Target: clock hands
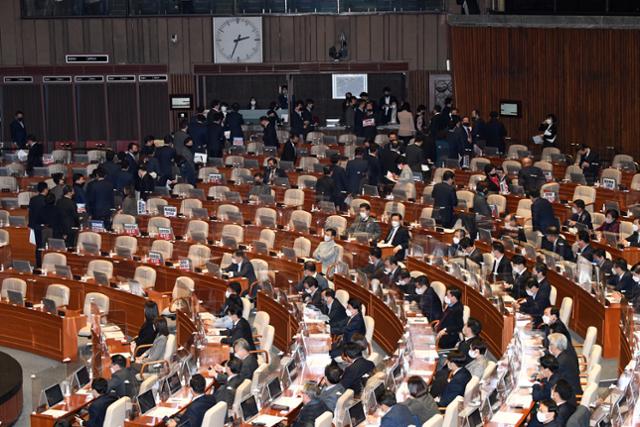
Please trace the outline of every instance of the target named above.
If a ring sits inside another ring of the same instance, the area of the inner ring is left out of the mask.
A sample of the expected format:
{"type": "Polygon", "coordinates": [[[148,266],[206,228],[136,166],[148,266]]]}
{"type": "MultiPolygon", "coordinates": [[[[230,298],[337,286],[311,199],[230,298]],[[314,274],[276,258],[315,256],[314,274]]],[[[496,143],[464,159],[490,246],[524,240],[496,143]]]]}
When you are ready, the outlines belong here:
{"type": "Polygon", "coordinates": [[[232,58],[237,48],[240,41],[246,40],[250,38],[249,36],[242,37],[241,35],[238,35],[238,37],[232,41],[234,42],[234,47],[231,54],[231,56],[232,58]]]}

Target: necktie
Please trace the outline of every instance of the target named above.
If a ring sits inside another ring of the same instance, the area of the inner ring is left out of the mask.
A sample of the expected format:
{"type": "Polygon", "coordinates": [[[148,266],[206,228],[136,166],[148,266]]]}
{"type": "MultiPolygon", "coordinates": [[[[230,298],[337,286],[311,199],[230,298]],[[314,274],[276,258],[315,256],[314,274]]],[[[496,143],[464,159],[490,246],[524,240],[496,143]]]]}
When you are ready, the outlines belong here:
{"type": "Polygon", "coordinates": [[[386,243],[391,243],[393,240],[398,229],[399,228],[393,228],[393,229],[389,235],[387,239],[386,243]]]}
{"type": "Polygon", "coordinates": [[[237,267],[238,273],[241,271],[241,263],[238,263],[238,269],[237,267]]]}

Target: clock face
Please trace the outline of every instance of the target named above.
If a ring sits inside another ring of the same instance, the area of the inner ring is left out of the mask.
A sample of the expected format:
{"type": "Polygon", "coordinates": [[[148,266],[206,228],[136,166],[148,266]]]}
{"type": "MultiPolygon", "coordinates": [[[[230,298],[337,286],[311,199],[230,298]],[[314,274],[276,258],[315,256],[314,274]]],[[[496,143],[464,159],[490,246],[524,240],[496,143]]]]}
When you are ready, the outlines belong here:
{"type": "Polygon", "coordinates": [[[232,17],[230,18],[213,18],[214,58],[214,63],[258,63],[262,62],[262,17],[232,17]]]}

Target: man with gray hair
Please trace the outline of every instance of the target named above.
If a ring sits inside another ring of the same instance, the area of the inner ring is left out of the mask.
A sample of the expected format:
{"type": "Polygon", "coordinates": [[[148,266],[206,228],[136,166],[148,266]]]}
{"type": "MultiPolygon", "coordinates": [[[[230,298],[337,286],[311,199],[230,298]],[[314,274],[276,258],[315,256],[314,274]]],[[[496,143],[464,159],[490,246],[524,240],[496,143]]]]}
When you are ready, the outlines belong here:
{"type": "Polygon", "coordinates": [[[549,345],[548,346],[549,353],[556,357],[558,361],[559,367],[557,372],[571,385],[576,394],[582,394],[582,389],[580,384],[579,367],[577,356],[568,351],[567,352],[568,342],[566,335],[559,333],[553,333],[548,336],[549,345]]]}
{"type": "Polygon", "coordinates": [[[292,427],[313,427],[317,418],[329,409],[326,405],[320,398],[320,388],[317,382],[313,381],[308,381],[304,384],[303,391],[303,405],[298,416],[294,422],[292,427]]]}
{"type": "MultiPolygon", "coordinates": [[[[258,367],[258,362],[255,354],[251,353],[251,348],[249,343],[245,339],[239,338],[233,344],[233,352],[235,357],[241,361],[242,365],[239,373],[238,374],[243,380],[246,379],[252,380],[253,373],[258,367]]],[[[224,367],[216,364],[215,369],[218,373],[217,377],[217,381],[222,384],[226,382],[227,378],[224,367]]]]}

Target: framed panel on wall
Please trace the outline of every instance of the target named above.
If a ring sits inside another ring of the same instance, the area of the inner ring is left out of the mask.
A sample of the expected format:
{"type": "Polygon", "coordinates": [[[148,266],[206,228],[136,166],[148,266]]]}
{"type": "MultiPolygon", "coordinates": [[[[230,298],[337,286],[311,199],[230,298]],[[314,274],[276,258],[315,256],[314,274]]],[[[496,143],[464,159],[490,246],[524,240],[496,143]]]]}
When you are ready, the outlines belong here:
{"type": "Polygon", "coordinates": [[[138,86],[140,103],[140,126],[141,138],[150,135],[160,138],[169,132],[170,127],[169,118],[169,102],[168,83],[166,82],[153,82],[145,83],[141,82],[138,86]]]}
{"type": "Polygon", "coordinates": [[[14,119],[15,112],[19,110],[24,113],[24,123],[28,133],[34,135],[41,140],[45,138],[42,111],[42,91],[40,85],[14,83],[16,84],[6,83],[2,86],[2,105],[3,133],[3,139],[10,142],[10,129],[9,125],[14,119]]]}
{"type": "MultiPolygon", "coordinates": [[[[277,100],[279,86],[287,84],[287,76],[283,74],[281,75],[230,75],[208,76],[204,77],[204,88],[201,84],[199,90],[205,92],[206,105],[208,106],[212,100],[217,99],[230,105],[237,102],[242,110],[250,107],[250,101],[251,97],[255,97],[257,104],[257,109],[264,109],[268,108],[270,103],[277,100]]],[[[202,95],[198,97],[202,100],[202,95]]]]}
{"type": "Polygon", "coordinates": [[[45,104],[45,121],[47,137],[49,141],[75,141],[76,137],[74,118],[73,93],[73,87],[70,81],[67,82],[43,84],[43,89],[45,104]]]}
{"type": "Polygon", "coordinates": [[[110,138],[112,141],[125,140],[138,140],[137,96],[135,83],[125,82],[118,83],[107,83],[107,101],[108,109],[110,138]]]}
{"type": "Polygon", "coordinates": [[[76,85],[76,95],[78,138],[81,141],[106,141],[108,137],[106,111],[106,99],[104,83],[83,83],[76,85]]]}

